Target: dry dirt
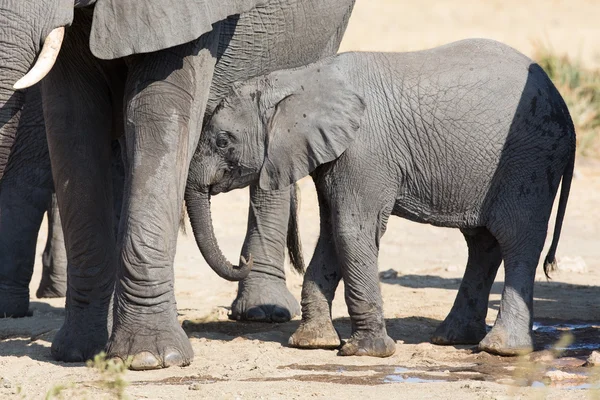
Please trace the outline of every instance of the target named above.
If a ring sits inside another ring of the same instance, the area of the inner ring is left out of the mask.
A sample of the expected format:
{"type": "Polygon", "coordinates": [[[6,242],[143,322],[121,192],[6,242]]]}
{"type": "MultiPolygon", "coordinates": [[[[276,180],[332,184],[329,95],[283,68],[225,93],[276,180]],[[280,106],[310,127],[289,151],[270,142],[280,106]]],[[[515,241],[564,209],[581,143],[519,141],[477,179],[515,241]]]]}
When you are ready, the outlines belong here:
{"type": "MultiPolygon", "coordinates": [[[[127,371],[123,377],[130,383],[125,392],[131,398],[288,399],[311,398],[455,398],[466,399],[535,398],[600,398],[599,392],[580,388],[591,380],[592,369],[581,365],[592,348],[600,348],[600,164],[587,160],[579,160],[559,250],[560,268],[549,281],[538,271],[535,296],[535,319],[543,325],[535,333],[540,348],[553,344],[567,328],[558,324],[580,324],[572,327],[578,347],[572,347],[562,359],[553,361],[542,352],[537,362],[491,356],[468,347],[441,347],[427,344],[428,337],[450,309],[466,262],[466,246],[459,231],[416,224],[393,217],[381,245],[380,270],[387,271],[381,281],[389,333],[397,342],[397,353],[388,359],[338,357],[335,351],[290,349],[285,343],[298,324],[298,319],[285,324],[245,324],[228,321],[226,315],[237,285],[220,280],[205,264],[191,237],[180,235],[175,265],[177,298],[180,316],[196,354],[190,367],[141,372],[127,371]],[[535,387],[550,376],[554,378],[552,386],[535,387]]],[[[358,0],[342,50],[412,50],[437,45],[468,36],[489,37],[504,41],[530,55],[536,39],[551,44],[557,52],[578,56],[589,66],[600,65],[600,2],[589,0],[420,1],[358,0]]],[[[64,299],[44,300],[32,299],[33,317],[0,321],[0,398],[43,398],[50,388],[66,384],[63,396],[75,398],[109,396],[94,384],[99,375],[82,364],[63,364],[51,360],[49,345],[64,316],[64,299]]],[[[241,190],[215,197],[213,209],[216,233],[228,258],[236,259],[242,242],[246,220],[247,192],[241,190]]],[[[311,180],[301,181],[302,197],[301,217],[305,256],[309,260],[318,232],[316,196],[311,180]]],[[[336,327],[346,339],[350,329],[341,287],[333,308],[336,327]]],[[[488,323],[494,323],[504,278],[500,272],[491,295],[488,323]]],[[[38,256],[31,288],[34,294],[41,272],[40,257],[46,231],[44,225],[38,244],[38,256]]],[[[288,286],[298,299],[301,291],[301,277],[288,270],[288,286]]]]}

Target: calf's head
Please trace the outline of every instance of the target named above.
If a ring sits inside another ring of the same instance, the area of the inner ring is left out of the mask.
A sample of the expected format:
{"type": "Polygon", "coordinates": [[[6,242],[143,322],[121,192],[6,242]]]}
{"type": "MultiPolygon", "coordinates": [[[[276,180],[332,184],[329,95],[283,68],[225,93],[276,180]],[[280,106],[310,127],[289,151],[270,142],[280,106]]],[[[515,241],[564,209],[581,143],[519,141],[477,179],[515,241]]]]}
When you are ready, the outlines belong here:
{"type": "Polygon", "coordinates": [[[210,193],[215,194],[258,182],[261,189],[267,190],[284,188],[309,174],[321,164],[332,161],[341,155],[354,140],[365,106],[363,101],[340,76],[339,72],[313,66],[298,69],[279,71],[235,85],[230,95],[221,102],[206,125],[200,140],[199,150],[192,169],[197,183],[201,186],[210,187],[210,193]]]}

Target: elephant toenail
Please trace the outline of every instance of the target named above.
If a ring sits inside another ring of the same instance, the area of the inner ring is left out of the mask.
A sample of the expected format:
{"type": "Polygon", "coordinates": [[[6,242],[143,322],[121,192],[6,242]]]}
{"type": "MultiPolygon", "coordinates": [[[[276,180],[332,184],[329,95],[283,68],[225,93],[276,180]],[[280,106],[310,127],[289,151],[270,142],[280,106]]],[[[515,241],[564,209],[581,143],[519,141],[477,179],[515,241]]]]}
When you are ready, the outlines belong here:
{"type": "Polygon", "coordinates": [[[271,316],[273,322],[278,322],[280,323],[289,321],[291,318],[291,316],[288,310],[279,307],[275,307],[272,314],[272,318],[271,316]]]}
{"type": "Polygon", "coordinates": [[[165,353],[164,360],[164,365],[165,367],[176,366],[183,366],[184,364],[184,360],[181,354],[181,353],[174,349],[167,349],[165,353]]]}
{"type": "Polygon", "coordinates": [[[145,351],[137,354],[133,357],[130,368],[133,370],[145,370],[156,369],[162,367],[157,357],[149,352],[145,351]]]}
{"type": "Polygon", "coordinates": [[[367,350],[363,348],[359,348],[356,352],[355,355],[360,356],[365,356],[369,354],[367,350]]]}
{"type": "Polygon", "coordinates": [[[246,319],[250,321],[264,321],[268,318],[267,317],[266,313],[263,311],[261,307],[253,307],[246,312],[246,319]]]}

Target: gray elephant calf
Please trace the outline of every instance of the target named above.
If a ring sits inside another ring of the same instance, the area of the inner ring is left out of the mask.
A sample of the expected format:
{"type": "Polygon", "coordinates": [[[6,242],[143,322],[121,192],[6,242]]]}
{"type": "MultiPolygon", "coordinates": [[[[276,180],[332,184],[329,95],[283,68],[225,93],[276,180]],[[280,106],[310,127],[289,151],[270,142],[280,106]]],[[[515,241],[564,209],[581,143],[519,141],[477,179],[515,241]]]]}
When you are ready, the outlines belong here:
{"type": "Polygon", "coordinates": [[[341,355],[391,356],[396,348],[393,340],[387,336],[378,281],[377,260],[380,242],[390,214],[437,226],[460,228],[470,248],[465,275],[452,311],[434,334],[433,342],[441,344],[478,343],[482,350],[508,355],[532,349],[532,316],[534,275],[544,243],[554,198],[562,177],[563,182],[554,237],[543,268],[552,267],[571,182],[575,150],[575,132],[565,102],[540,66],[508,46],[489,40],[466,40],[425,51],[406,53],[345,53],[302,68],[278,71],[237,85],[231,94],[221,102],[204,131],[199,150],[204,155],[201,187],[196,188],[198,196],[207,196],[259,182],[261,189],[281,189],[312,173],[319,197],[321,224],[320,237],[305,278],[302,294],[302,323],[290,339],[291,346],[332,348],[340,344],[331,320],[330,307],[338,281],[344,277],[346,300],[354,333],[341,349],[341,355]],[[492,330],[486,334],[485,320],[490,289],[502,259],[505,264],[506,278],[498,316],[492,330]]]}

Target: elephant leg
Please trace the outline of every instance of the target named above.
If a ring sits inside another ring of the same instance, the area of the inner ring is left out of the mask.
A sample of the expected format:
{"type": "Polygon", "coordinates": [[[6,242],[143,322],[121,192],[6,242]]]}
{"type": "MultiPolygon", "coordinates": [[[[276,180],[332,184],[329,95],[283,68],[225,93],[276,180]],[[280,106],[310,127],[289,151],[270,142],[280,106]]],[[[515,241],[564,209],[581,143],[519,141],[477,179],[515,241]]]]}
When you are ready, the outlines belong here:
{"type": "Polygon", "coordinates": [[[319,203],[320,217],[320,235],[315,250],[304,277],[301,299],[302,313],[302,320],[298,328],[289,339],[289,346],[303,348],[320,348],[327,349],[340,347],[340,338],[332,323],[331,314],[331,305],[338,285],[342,275],[331,228],[331,211],[327,200],[321,195],[321,191],[317,191],[319,203]]]}
{"type": "Polygon", "coordinates": [[[29,285],[33,271],[37,238],[43,217],[49,202],[52,190],[52,180],[39,86],[35,86],[26,92],[25,104],[17,130],[16,141],[11,152],[5,172],[0,183],[0,317],[21,317],[29,315],[29,285]]]}
{"type": "Polygon", "coordinates": [[[132,360],[131,369],[153,369],[175,365],[186,366],[193,360],[193,349],[178,321],[174,289],[174,273],[173,268],[181,210],[190,160],[199,138],[202,120],[214,68],[217,29],[193,42],[162,51],[127,58],[129,73],[125,90],[126,111],[125,144],[126,160],[125,185],[120,227],[121,252],[115,296],[112,334],[107,347],[109,356],[132,360]]]}
{"type": "Polygon", "coordinates": [[[108,339],[108,316],[114,285],[117,261],[116,242],[113,227],[112,179],[110,166],[113,100],[106,71],[108,64],[98,62],[91,54],[88,47],[89,37],[87,30],[90,22],[84,14],[76,12],[76,17],[62,45],[61,55],[47,77],[43,81],[44,114],[46,118],[48,142],[56,193],[63,229],[67,258],[67,287],[64,323],[53,340],[51,350],[54,358],[61,361],[76,362],[84,361],[92,357],[103,349],[108,339]]]}
{"type": "Polygon", "coordinates": [[[45,248],[42,257],[42,263],[43,267],[41,280],[36,293],[36,298],[52,298],[63,297],[66,295],[67,279],[67,262],[66,251],[56,196],[53,192],[47,212],[48,228],[48,234],[45,248]]]}
{"type": "MultiPolygon", "coordinates": [[[[53,193],[47,212],[48,226],[48,235],[44,251],[42,255],[42,263],[43,267],[41,280],[36,293],[36,298],[50,298],[65,297],[66,293],[67,279],[67,260],[64,239],[58,206],[55,193],[53,193]]],[[[115,237],[118,233],[118,225],[121,211],[124,173],[119,142],[113,139],[112,146],[111,171],[115,217],[115,237]]]]}
{"type": "MultiPolygon", "coordinates": [[[[516,355],[533,350],[532,326],[533,322],[533,291],[536,269],[544,243],[547,229],[547,220],[541,224],[531,221],[521,225],[521,229],[508,229],[509,233],[503,232],[497,233],[490,229],[498,240],[503,255],[505,272],[505,283],[501,299],[499,311],[494,325],[484,338],[479,344],[479,349],[492,353],[503,355],[516,355]]],[[[539,215],[546,215],[542,211],[539,215]]],[[[550,209],[546,214],[550,215],[550,209]]]]}
{"type": "MultiPolygon", "coordinates": [[[[340,350],[339,354],[345,356],[353,355],[383,357],[391,356],[395,351],[395,342],[387,334],[383,311],[383,302],[379,282],[377,261],[379,250],[379,241],[385,230],[392,207],[380,206],[381,201],[372,194],[380,195],[381,191],[366,193],[361,190],[357,193],[338,187],[331,204],[332,214],[332,229],[345,287],[345,299],[352,325],[352,335],[340,350]]],[[[343,182],[348,182],[348,179],[337,178],[343,182]]]]}
{"type": "Polygon", "coordinates": [[[122,148],[124,145],[124,140],[113,140],[111,143],[112,152],[111,159],[111,172],[113,192],[113,204],[115,216],[115,223],[114,227],[115,237],[117,237],[118,233],[122,207],[123,200],[124,182],[125,167],[123,159],[124,152],[122,148]]]}
{"type": "Polygon", "coordinates": [[[487,332],[485,320],[487,315],[489,295],[495,278],[502,259],[499,245],[495,237],[485,228],[478,228],[474,230],[462,230],[464,236],[468,246],[468,259],[465,272],[453,306],[449,314],[436,330],[431,339],[432,343],[442,345],[477,344],[484,338],[487,332]]]}
{"type": "Polygon", "coordinates": [[[250,202],[247,233],[241,254],[252,254],[254,261],[253,269],[247,277],[239,283],[237,296],[231,307],[230,319],[266,322],[286,322],[301,312],[297,301],[290,292],[286,285],[284,265],[286,244],[286,237],[290,212],[290,188],[274,191],[264,191],[255,186],[250,187],[250,202]]]}

